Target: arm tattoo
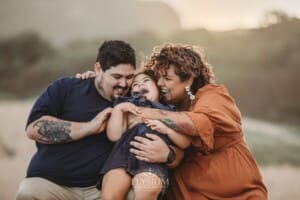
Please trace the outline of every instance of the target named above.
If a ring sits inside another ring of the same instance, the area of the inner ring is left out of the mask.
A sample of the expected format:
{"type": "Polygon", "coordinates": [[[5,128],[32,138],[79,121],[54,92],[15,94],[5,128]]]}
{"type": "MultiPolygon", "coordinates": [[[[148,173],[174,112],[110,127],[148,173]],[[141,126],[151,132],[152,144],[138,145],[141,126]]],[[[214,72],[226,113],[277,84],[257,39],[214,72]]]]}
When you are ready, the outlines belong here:
{"type": "Polygon", "coordinates": [[[173,121],[170,119],[166,119],[168,118],[160,120],[161,121],[167,126],[172,129],[176,131],[177,132],[184,133],[182,134],[192,135],[193,133],[197,133],[196,128],[192,126],[187,123],[183,123],[179,125],[178,125],[173,121]]]}
{"type": "Polygon", "coordinates": [[[39,138],[39,142],[40,141],[51,144],[52,143],[64,143],[72,141],[72,139],[70,135],[71,130],[70,129],[71,124],[70,122],[60,121],[40,120],[39,120],[32,126],[35,128],[37,128],[37,132],[42,136],[39,138]]]}
{"type": "Polygon", "coordinates": [[[162,119],[159,121],[162,121],[165,125],[174,130],[178,132],[183,132],[182,128],[178,126],[170,119],[164,118],[166,119],[162,119]]]}
{"type": "MultiPolygon", "coordinates": [[[[179,132],[188,135],[192,135],[197,134],[197,132],[196,128],[192,125],[188,123],[184,122],[179,123],[178,121],[177,125],[172,119],[168,118],[164,118],[159,120],[164,123],[167,126],[177,132],[179,132]]],[[[167,117],[169,112],[164,110],[158,110],[162,117],[167,117]]]]}

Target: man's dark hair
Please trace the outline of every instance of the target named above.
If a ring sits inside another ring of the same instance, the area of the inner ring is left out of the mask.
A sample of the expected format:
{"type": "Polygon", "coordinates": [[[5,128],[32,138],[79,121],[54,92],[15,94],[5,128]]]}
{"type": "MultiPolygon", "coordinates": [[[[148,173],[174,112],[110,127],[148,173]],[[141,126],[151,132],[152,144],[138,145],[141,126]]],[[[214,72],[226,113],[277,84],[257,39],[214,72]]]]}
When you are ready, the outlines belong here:
{"type": "Polygon", "coordinates": [[[135,50],[127,43],[123,41],[117,40],[111,40],[109,41],[105,41],[99,48],[97,57],[96,62],[99,62],[103,71],[105,71],[111,67],[120,64],[131,64],[134,68],[135,70],[136,66],[135,50]]]}

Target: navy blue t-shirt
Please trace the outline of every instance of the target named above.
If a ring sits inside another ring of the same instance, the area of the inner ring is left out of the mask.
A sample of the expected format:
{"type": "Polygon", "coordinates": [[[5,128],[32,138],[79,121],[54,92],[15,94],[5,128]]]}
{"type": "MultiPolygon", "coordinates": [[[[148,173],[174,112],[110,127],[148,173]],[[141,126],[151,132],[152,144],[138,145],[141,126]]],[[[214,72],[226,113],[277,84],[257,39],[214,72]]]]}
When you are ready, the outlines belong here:
{"type": "MultiPolygon", "coordinates": [[[[61,185],[79,187],[85,187],[95,185],[97,181],[98,174],[110,153],[114,144],[107,139],[106,132],[86,137],[77,141],[61,144],[43,144],[36,141],[37,150],[30,163],[27,172],[27,177],[42,177],[61,185]]],[[[86,122],[91,120],[101,111],[108,107],[112,107],[112,102],[105,100],[97,91],[94,84],[94,79],[83,80],[75,78],[62,78],[51,83],[48,87],[36,101],[32,109],[27,122],[27,126],[44,115],[50,115],[65,120],[79,122],[86,122]]]]}

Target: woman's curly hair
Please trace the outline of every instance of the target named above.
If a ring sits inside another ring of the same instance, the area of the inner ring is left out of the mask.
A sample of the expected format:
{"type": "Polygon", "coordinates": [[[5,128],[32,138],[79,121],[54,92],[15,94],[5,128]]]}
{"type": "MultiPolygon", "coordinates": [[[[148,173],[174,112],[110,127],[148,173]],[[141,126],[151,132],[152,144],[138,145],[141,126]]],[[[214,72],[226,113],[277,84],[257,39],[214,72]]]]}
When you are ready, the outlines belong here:
{"type": "Polygon", "coordinates": [[[175,72],[179,77],[182,82],[188,79],[192,76],[194,78],[193,83],[190,90],[194,93],[200,88],[207,84],[211,83],[215,83],[215,78],[214,73],[211,66],[207,63],[205,61],[203,57],[200,52],[199,48],[191,45],[175,44],[167,43],[161,47],[159,46],[154,48],[152,54],[145,64],[145,68],[153,70],[157,74],[165,74],[167,69],[169,69],[172,64],[175,68],[175,72]]]}

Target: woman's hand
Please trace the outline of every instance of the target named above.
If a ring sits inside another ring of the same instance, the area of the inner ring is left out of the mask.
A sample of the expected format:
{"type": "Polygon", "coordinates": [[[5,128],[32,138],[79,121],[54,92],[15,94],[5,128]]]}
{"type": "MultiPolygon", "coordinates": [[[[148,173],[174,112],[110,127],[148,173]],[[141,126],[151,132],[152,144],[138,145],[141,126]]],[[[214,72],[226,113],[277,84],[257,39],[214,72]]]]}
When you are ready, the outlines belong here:
{"type": "Polygon", "coordinates": [[[170,150],[168,146],[161,138],[156,135],[152,134],[146,134],[146,138],[140,137],[138,136],[134,137],[134,142],[133,140],[130,144],[134,147],[130,149],[130,152],[135,154],[137,159],[147,162],[152,163],[166,163],[168,155],[170,150]]]}
{"type": "Polygon", "coordinates": [[[96,75],[94,71],[87,71],[83,73],[78,73],[74,76],[77,78],[79,78],[85,80],[86,79],[95,77],[96,75]]]}

